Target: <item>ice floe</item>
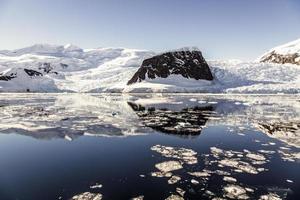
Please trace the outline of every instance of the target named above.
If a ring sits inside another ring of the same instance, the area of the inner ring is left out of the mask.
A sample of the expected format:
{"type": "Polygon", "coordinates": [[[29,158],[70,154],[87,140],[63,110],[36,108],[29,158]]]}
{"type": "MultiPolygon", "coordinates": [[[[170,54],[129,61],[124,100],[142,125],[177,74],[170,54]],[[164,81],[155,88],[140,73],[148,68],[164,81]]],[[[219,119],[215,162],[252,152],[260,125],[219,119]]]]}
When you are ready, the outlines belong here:
{"type": "Polygon", "coordinates": [[[143,200],[144,198],[144,196],[142,194],[141,196],[135,197],[130,200],[143,200]]]}
{"type": "Polygon", "coordinates": [[[184,200],[184,198],[180,197],[182,196],[171,194],[173,195],[171,195],[167,198],[164,200],[184,200]]]}
{"type": "Polygon", "coordinates": [[[237,179],[232,177],[225,176],[224,175],[223,180],[227,182],[233,183],[237,182],[237,179]]]}
{"type": "Polygon", "coordinates": [[[102,198],[102,194],[98,193],[95,193],[85,192],[80,194],[79,194],[72,197],[71,200],[101,200],[102,198]]]}
{"type": "Polygon", "coordinates": [[[175,158],[180,160],[187,164],[196,164],[198,161],[196,155],[197,157],[197,152],[194,151],[190,149],[182,148],[177,148],[160,145],[156,145],[152,147],[151,146],[151,150],[161,154],[163,156],[169,158],[175,158]]]}
{"type": "Polygon", "coordinates": [[[169,184],[174,184],[181,180],[182,179],[178,176],[175,175],[171,177],[168,181],[169,184]]]}
{"type": "Polygon", "coordinates": [[[281,199],[278,195],[273,193],[271,193],[264,195],[260,196],[259,200],[281,200],[281,199]]]}
{"type": "Polygon", "coordinates": [[[247,195],[247,191],[242,187],[238,185],[228,185],[224,187],[224,193],[225,193],[224,195],[229,198],[234,199],[249,199],[249,196],[247,195]]]}
{"type": "Polygon", "coordinates": [[[159,163],[154,166],[159,170],[164,173],[178,170],[183,168],[180,162],[178,161],[168,161],[160,163],[159,163]]]}
{"type": "Polygon", "coordinates": [[[95,183],[97,184],[90,186],[91,189],[102,188],[102,184],[95,183]]]}

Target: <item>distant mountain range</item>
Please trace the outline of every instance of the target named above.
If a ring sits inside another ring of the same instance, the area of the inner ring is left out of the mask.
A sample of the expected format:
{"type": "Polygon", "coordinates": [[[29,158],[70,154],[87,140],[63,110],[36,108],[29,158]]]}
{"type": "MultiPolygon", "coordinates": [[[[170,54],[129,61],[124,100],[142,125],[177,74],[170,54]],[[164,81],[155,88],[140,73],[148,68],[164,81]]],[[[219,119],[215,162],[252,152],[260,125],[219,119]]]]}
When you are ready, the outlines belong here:
{"type": "Polygon", "coordinates": [[[273,49],[262,56],[256,61],[250,62],[245,62],[234,60],[228,60],[206,61],[200,50],[193,48],[186,48],[158,54],[152,51],[121,48],[107,48],[83,49],[70,44],[62,46],[58,45],[38,44],[26,48],[10,51],[0,51],[0,92],[130,92],[201,92],[224,93],[300,93],[300,39],[295,41],[273,49]]]}

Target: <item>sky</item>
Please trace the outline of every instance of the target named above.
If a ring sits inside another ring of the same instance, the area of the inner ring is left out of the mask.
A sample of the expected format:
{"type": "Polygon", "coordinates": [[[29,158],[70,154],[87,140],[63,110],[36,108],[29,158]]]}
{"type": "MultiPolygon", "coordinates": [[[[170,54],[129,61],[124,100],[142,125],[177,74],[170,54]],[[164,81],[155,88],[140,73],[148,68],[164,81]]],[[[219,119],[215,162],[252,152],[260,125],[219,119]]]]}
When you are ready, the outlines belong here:
{"type": "Polygon", "coordinates": [[[0,49],[16,49],[39,43],[60,44],[73,44],[83,48],[110,47],[121,47],[152,50],[157,52],[189,46],[197,46],[206,57],[218,59],[234,59],[251,60],[256,58],[266,51],[275,46],[300,38],[300,0],[294,0],[160,0],[0,0],[0,49]]]}

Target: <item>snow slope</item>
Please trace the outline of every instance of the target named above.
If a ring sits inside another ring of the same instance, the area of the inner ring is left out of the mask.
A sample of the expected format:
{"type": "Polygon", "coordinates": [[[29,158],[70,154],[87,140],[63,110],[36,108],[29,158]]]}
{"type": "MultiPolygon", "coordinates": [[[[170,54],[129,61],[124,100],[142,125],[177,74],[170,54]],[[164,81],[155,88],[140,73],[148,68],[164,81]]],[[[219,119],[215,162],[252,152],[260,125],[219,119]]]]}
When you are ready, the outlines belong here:
{"type": "Polygon", "coordinates": [[[190,92],[235,93],[300,93],[300,67],[296,65],[288,64],[283,65],[279,64],[252,62],[245,62],[233,60],[221,61],[208,61],[211,70],[215,80],[211,81],[185,79],[180,75],[176,75],[172,76],[167,79],[147,79],[139,83],[127,85],[128,81],[138,69],[144,59],[156,55],[151,51],[121,48],[108,48],[82,49],[73,45],[67,45],[63,46],[55,45],[40,44],[29,47],[12,51],[0,51],[0,76],[12,72],[17,72],[17,77],[8,81],[0,81],[0,92],[24,92],[28,89],[33,92],[62,92],[66,91],[79,92],[190,92]],[[44,75],[40,76],[29,77],[23,73],[24,69],[34,69],[44,75]]]}
{"type": "Polygon", "coordinates": [[[268,62],[284,64],[287,63],[293,64],[300,65],[300,39],[293,41],[288,43],[274,48],[267,52],[259,58],[258,59],[259,62],[268,62]]]}
{"type": "Polygon", "coordinates": [[[273,48],[267,52],[259,58],[258,57],[258,61],[260,60],[271,52],[274,52],[278,54],[285,55],[289,54],[293,54],[297,53],[300,54],[300,38],[298,39],[293,41],[276,47],[274,48],[273,48]]]}

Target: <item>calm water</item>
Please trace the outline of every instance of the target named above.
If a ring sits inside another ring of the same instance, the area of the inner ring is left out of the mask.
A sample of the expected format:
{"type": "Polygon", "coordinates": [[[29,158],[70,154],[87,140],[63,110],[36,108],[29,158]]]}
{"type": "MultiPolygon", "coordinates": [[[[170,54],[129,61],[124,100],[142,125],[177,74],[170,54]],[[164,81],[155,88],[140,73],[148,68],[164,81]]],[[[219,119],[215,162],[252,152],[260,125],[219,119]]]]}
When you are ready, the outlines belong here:
{"type": "Polygon", "coordinates": [[[0,200],[80,199],[80,194],[85,193],[98,199],[117,200],[137,198],[149,200],[172,199],[211,199],[215,198],[234,199],[300,199],[300,96],[278,96],[198,95],[138,95],[134,96],[82,94],[0,94],[0,200]]]}

